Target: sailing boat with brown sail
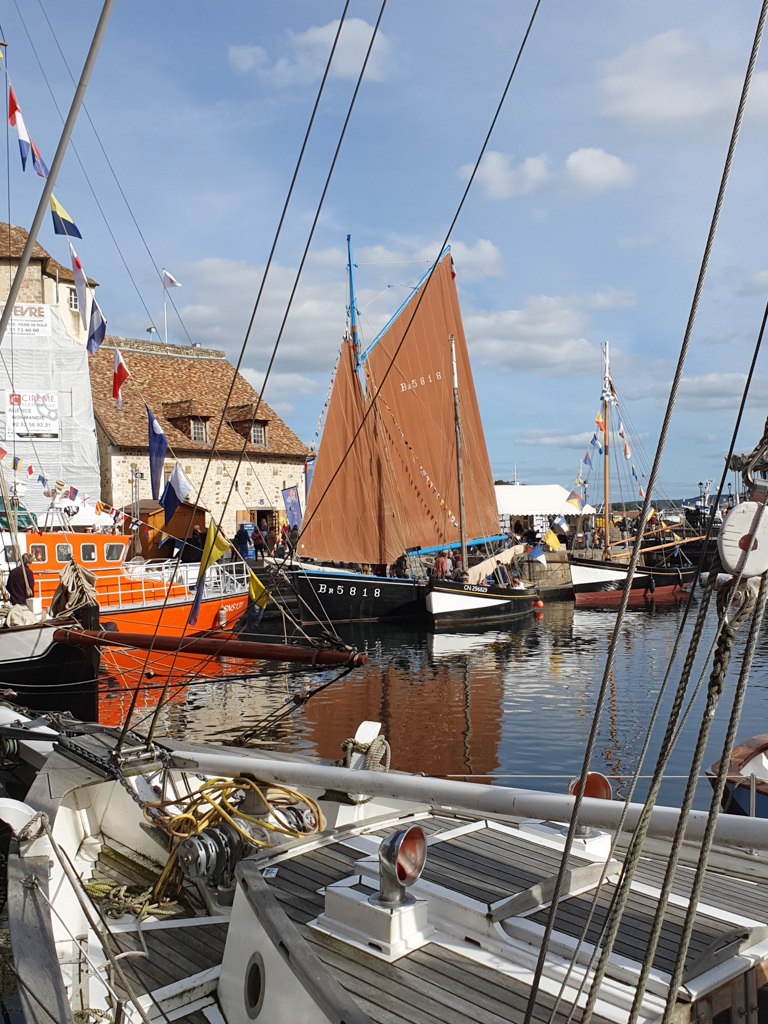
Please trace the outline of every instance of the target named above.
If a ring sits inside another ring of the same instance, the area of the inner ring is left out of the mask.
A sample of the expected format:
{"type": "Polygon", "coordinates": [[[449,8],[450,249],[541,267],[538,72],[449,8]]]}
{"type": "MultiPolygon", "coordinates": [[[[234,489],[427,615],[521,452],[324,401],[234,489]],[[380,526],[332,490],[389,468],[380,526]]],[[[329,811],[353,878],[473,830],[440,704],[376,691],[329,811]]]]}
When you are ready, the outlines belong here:
{"type": "MultiPolygon", "coordinates": [[[[462,521],[469,545],[501,541],[493,482],[468,356],[449,248],[369,347],[362,352],[356,320],[352,253],[349,241],[350,326],[344,341],[298,545],[298,558],[371,567],[372,573],[303,566],[296,576],[302,606],[331,621],[358,621],[426,614],[426,585],[408,577],[387,576],[387,566],[408,564],[408,553],[428,554],[461,547],[462,521]],[[457,457],[456,408],[453,361],[461,398],[461,465],[466,496],[462,516],[457,457]]],[[[488,587],[466,584],[468,618],[484,604],[486,614],[530,610],[534,594],[504,588],[495,603],[488,600],[488,587]]]]}

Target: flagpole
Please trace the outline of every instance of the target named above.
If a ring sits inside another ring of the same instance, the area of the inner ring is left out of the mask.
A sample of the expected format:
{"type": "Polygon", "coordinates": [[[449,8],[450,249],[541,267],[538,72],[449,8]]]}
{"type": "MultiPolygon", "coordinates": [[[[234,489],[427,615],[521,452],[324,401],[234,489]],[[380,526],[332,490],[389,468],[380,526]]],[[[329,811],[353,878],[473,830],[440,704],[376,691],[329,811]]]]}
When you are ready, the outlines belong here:
{"type": "Polygon", "coordinates": [[[604,426],[605,430],[604,455],[604,557],[607,561],[610,557],[610,456],[609,449],[610,445],[609,404],[607,396],[608,381],[610,380],[609,359],[609,342],[605,341],[605,370],[604,389],[606,393],[603,404],[604,408],[604,426]]]}
{"type": "Polygon", "coordinates": [[[167,288],[163,280],[164,304],[164,330],[165,344],[168,345],[167,320],[167,288]]]}
{"type": "Polygon", "coordinates": [[[107,26],[115,0],[104,0],[103,7],[83,69],[58,145],[37,209],[35,216],[0,319],[0,346],[4,338],[37,238],[74,127],[107,26]]]}

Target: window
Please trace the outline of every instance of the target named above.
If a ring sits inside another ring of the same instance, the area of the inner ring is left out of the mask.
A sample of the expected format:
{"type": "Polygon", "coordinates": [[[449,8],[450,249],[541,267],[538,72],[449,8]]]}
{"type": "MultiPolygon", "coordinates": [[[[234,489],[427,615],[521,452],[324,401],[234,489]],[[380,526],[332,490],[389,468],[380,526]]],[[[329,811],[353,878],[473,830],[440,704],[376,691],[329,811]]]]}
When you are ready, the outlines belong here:
{"type": "Polygon", "coordinates": [[[4,548],[5,559],[7,564],[16,563],[17,559],[14,547],[9,545],[4,548]]]}
{"type": "Polygon", "coordinates": [[[97,559],[97,554],[96,545],[93,543],[82,543],[80,551],[82,563],[95,562],[97,559]]]}
{"type": "Polygon", "coordinates": [[[76,288],[69,288],[69,309],[74,312],[79,312],[79,303],[78,296],[76,288]]]}
{"type": "Polygon", "coordinates": [[[34,563],[43,563],[47,562],[47,549],[45,545],[41,544],[32,544],[30,547],[30,553],[34,563]]]}
{"type": "Polygon", "coordinates": [[[252,424],[251,431],[251,442],[257,445],[266,446],[266,424],[262,423],[256,422],[252,424]]]}
{"type": "Polygon", "coordinates": [[[124,544],[114,543],[110,543],[105,546],[105,559],[109,562],[117,562],[122,559],[125,546],[124,544]]]}
{"type": "Polygon", "coordinates": [[[71,561],[73,554],[71,545],[64,543],[60,543],[56,545],[56,560],[60,563],[65,563],[71,561]]]}
{"type": "Polygon", "coordinates": [[[193,441],[200,443],[207,443],[207,425],[205,421],[198,419],[191,419],[191,437],[193,441]]]}

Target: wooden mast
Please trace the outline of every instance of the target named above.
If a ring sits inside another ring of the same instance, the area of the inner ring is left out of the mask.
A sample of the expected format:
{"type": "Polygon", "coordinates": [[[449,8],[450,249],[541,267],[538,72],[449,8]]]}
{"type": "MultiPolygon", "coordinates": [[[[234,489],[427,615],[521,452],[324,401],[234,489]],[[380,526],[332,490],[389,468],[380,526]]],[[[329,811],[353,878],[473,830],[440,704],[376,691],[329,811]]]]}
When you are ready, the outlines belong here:
{"type": "Polygon", "coordinates": [[[453,379],[456,449],[458,486],[462,571],[466,572],[468,568],[467,557],[467,539],[465,518],[461,436],[460,402],[454,334],[450,338],[453,379]]]}
{"type": "Polygon", "coordinates": [[[605,432],[604,445],[604,556],[606,560],[610,559],[610,462],[609,387],[610,378],[609,361],[609,344],[606,340],[605,347],[605,361],[603,416],[605,432]]]}

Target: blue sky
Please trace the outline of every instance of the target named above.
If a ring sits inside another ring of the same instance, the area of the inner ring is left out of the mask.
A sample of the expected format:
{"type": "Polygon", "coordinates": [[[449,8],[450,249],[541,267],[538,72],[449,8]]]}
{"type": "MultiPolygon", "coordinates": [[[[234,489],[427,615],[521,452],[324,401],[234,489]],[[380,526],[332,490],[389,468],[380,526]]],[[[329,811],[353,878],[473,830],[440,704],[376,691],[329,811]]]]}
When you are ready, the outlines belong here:
{"type": "MultiPolygon", "coordinates": [[[[452,240],[466,330],[494,475],[570,486],[599,406],[601,342],[609,341],[622,408],[651,454],[688,311],[759,9],[757,0],[740,4],[607,0],[578,5],[544,0],[501,118],[452,240]]],[[[117,3],[85,103],[157,264],[168,268],[184,285],[173,293],[192,341],[238,352],[342,3],[154,3],[117,3]]],[[[370,70],[359,97],[266,398],[307,443],[312,438],[344,326],[346,233],[354,235],[364,334],[370,339],[404,298],[444,236],[514,58],[532,4],[482,0],[469,5],[450,0],[388,1],[370,70]]],[[[667,495],[695,493],[697,481],[719,474],[768,289],[768,218],[764,186],[768,164],[768,51],[758,66],[662,474],[667,495]]],[[[138,290],[131,281],[73,152],[67,156],[55,193],[84,234],[78,250],[114,334],[146,337],[150,314],[162,331],[162,289],[90,126],[82,115],[73,140],[138,290]]],[[[248,378],[259,385],[379,4],[352,0],[340,51],[322,105],[244,365],[248,378]]],[[[9,71],[31,135],[50,164],[61,124],[15,5],[4,7],[9,71]]],[[[88,0],[64,8],[42,0],[59,44],[78,75],[101,6],[88,0]]],[[[30,36],[60,107],[67,110],[73,88],[38,0],[20,5],[30,36]]],[[[21,171],[14,138],[10,154],[11,221],[30,223],[41,181],[21,171]]],[[[745,450],[759,439],[768,404],[768,369],[762,359],[740,440],[745,450]]],[[[39,240],[64,262],[67,250],[47,221],[39,240]]],[[[168,316],[171,341],[188,342],[177,317],[168,316]]]]}

